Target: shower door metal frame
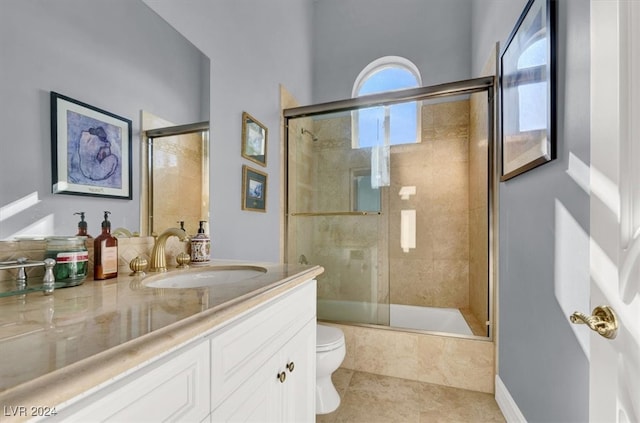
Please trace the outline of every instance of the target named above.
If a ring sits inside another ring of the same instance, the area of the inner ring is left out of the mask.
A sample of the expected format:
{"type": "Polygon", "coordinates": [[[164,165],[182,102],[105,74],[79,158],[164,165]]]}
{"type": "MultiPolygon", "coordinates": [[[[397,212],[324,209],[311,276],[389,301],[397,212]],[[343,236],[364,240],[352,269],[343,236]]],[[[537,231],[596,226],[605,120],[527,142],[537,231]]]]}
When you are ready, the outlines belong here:
{"type": "MultiPolygon", "coordinates": [[[[499,176],[497,167],[498,149],[496,145],[496,125],[495,118],[497,114],[495,96],[497,80],[494,75],[430,86],[388,92],[305,106],[283,109],[284,133],[283,165],[284,207],[284,239],[283,258],[288,257],[288,217],[302,213],[289,213],[289,182],[288,178],[289,144],[289,120],[329,113],[347,112],[364,108],[389,105],[411,101],[418,101],[487,92],[488,179],[488,197],[487,201],[488,215],[488,296],[488,308],[487,337],[449,333],[439,335],[492,341],[494,337],[496,318],[494,304],[496,300],[494,288],[497,281],[498,199],[498,186],[499,176]]],[[[379,325],[335,321],[347,325],[368,327],[396,331],[422,333],[434,333],[430,332],[379,325]]]]}

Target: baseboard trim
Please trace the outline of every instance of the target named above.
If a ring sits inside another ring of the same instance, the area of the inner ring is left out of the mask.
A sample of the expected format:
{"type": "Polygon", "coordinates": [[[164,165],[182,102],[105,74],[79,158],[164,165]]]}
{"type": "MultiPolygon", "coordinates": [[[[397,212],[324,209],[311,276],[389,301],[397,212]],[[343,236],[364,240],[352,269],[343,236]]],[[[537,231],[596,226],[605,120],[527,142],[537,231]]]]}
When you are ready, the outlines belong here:
{"type": "Polygon", "coordinates": [[[498,375],[495,376],[495,399],[507,423],[527,423],[526,419],[513,399],[508,390],[498,375]]]}

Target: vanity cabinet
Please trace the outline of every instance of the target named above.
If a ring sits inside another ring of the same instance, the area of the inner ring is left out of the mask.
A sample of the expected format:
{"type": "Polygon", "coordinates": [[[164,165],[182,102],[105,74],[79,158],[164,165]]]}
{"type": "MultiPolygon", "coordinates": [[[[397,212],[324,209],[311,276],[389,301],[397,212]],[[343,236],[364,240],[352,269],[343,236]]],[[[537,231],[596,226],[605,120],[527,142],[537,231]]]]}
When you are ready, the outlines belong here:
{"type": "Polygon", "coordinates": [[[315,407],[316,282],[310,280],[245,312],[214,328],[178,350],[139,368],[115,382],[73,401],[70,406],[60,409],[54,420],[75,421],[212,421],[289,421],[294,422],[315,421],[315,407]]]}

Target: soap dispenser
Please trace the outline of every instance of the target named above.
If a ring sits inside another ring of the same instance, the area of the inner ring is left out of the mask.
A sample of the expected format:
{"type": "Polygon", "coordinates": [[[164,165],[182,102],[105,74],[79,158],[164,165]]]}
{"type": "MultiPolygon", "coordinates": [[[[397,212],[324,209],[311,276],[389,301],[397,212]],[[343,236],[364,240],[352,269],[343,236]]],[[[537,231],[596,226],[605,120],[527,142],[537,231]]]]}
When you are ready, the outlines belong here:
{"type": "Polygon", "coordinates": [[[197,234],[191,238],[191,263],[195,264],[202,263],[208,263],[210,260],[210,238],[206,234],[203,226],[206,221],[199,221],[199,228],[197,234]]]}
{"type": "Polygon", "coordinates": [[[104,220],[102,223],[102,234],[94,239],[94,280],[103,280],[117,277],[118,269],[118,242],[117,238],[111,235],[111,223],[108,219],[109,211],[104,211],[104,220]]]}
{"type": "Polygon", "coordinates": [[[83,236],[89,238],[93,238],[88,234],[87,229],[87,223],[85,220],[85,212],[77,212],[73,214],[76,215],[80,215],[80,219],[81,219],[78,223],[78,231],[76,235],[77,236],[83,236]]]}

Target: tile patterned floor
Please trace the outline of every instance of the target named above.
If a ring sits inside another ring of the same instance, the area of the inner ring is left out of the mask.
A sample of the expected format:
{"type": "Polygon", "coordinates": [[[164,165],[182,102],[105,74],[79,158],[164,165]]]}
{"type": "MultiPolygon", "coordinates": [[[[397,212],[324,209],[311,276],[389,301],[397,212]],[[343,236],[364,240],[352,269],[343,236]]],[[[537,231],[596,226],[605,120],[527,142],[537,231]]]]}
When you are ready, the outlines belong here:
{"type": "Polygon", "coordinates": [[[390,377],[349,370],[340,368],[333,375],[334,383],[340,394],[342,401],[340,407],[333,413],[315,416],[318,423],[358,422],[441,423],[439,422],[482,423],[505,422],[492,394],[483,393],[390,377]]]}

